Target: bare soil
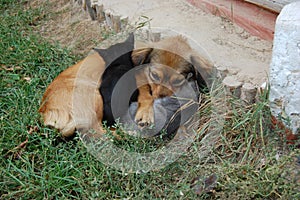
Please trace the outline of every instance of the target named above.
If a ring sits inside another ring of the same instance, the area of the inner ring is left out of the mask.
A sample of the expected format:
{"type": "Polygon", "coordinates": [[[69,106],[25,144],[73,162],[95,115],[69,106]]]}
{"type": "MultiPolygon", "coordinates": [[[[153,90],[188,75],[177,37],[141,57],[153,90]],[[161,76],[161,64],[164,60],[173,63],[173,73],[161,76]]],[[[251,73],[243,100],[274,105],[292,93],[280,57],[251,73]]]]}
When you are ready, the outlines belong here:
{"type": "MultiPolygon", "coordinates": [[[[144,15],[152,19],[151,24],[155,27],[163,27],[170,28],[183,33],[194,40],[204,48],[220,70],[226,71],[227,75],[233,75],[238,81],[251,83],[258,87],[263,83],[267,81],[268,73],[272,50],[272,42],[265,41],[251,35],[241,28],[224,18],[217,17],[206,13],[188,4],[182,0],[177,0],[173,1],[169,0],[161,1],[158,0],[146,1],[127,0],[125,5],[123,1],[117,0],[112,1],[104,0],[102,2],[105,8],[112,10],[120,15],[129,17],[129,22],[136,22],[139,17],[144,15]]],[[[88,54],[92,48],[97,46],[112,33],[106,25],[97,21],[92,21],[86,11],[79,5],[73,1],[67,0],[51,0],[47,1],[39,0],[34,0],[29,2],[29,6],[37,7],[43,4],[47,4],[44,11],[45,20],[37,25],[35,30],[48,40],[59,43],[64,47],[70,48],[73,53],[84,56],[88,54]]]]}
{"type": "Polygon", "coordinates": [[[272,42],[263,40],[251,35],[246,31],[228,20],[205,12],[191,5],[185,0],[132,0],[127,0],[125,4],[123,0],[98,0],[104,7],[104,9],[108,10],[118,15],[129,18],[129,22],[133,23],[138,21],[141,16],[146,16],[151,20],[151,28],[159,28],[164,31],[166,37],[171,32],[184,35],[191,42],[203,49],[194,48],[200,53],[205,52],[220,70],[228,71],[228,75],[232,76],[237,80],[243,83],[250,83],[258,88],[263,83],[267,81],[272,50],[272,42]]]}

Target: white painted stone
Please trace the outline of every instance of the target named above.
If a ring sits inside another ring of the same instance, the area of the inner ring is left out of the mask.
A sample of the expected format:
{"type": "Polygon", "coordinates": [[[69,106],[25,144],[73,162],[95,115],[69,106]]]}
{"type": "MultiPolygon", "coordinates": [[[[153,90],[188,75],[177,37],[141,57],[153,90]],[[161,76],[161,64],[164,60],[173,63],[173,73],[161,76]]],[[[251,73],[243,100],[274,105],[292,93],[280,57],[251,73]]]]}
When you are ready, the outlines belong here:
{"type": "Polygon", "coordinates": [[[245,85],[244,83],[241,89],[241,96],[240,98],[246,102],[249,103],[254,103],[255,101],[255,97],[257,93],[257,89],[254,85],[249,83],[245,83],[245,85]]]}
{"type": "Polygon", "coordinates": [[[227,94],[232,95],[236,97],[240,98],[241,92],[241,88],[243,84],[242,82],[238,81],[236,77],[234,76],[228,76],[224,78],[222,82],[225,87],[227,94]]]}
{"type": "Polygon", "coordinates": [[[217,69],[219,73],[221,79],[224,79],[229,73],[228,67],[224,66],[216,66],[217,69]]]}
{"type": "Polygon", "coordinates": [[[283,121],[293,132],[295,134],[300,132],[300,1],[289,4],[284,7],[277,19],[275,30],[273,52],[270,70],[270,97],[269,95],[271,111],[273,115],[281,119],[285,119],[283,121]]]}

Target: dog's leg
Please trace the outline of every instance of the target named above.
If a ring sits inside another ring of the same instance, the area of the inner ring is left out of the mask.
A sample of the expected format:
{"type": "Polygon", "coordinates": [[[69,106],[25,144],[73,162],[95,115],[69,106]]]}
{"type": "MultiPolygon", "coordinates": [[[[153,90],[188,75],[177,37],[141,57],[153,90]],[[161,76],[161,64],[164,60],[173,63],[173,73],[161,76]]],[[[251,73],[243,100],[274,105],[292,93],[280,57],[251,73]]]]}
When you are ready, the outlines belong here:
{"type": "Polygon", "coordinates": [[[138,106],[137,111],[135,116],[135,120],[140,128],[146,127],[154,123],[154,117],[153,104],[154,100],[152,95],[151,92],[151,88],[147,80],[148,80],[145,73],[146,73],[145,69],[136,74],[136,82],[138,89],[139,93],[138,98],[138,106]]]}
{"type": "Polygon", "coordinates": [[[139,88],[138,104],[138,108],[135,116],[135,120],[138,124],[141,127],[145,127],[150,125],[154,123],[154,119],[153,102],[154,101],[150,91],[151,90],[149,85],[144,85],[139,88]]]}

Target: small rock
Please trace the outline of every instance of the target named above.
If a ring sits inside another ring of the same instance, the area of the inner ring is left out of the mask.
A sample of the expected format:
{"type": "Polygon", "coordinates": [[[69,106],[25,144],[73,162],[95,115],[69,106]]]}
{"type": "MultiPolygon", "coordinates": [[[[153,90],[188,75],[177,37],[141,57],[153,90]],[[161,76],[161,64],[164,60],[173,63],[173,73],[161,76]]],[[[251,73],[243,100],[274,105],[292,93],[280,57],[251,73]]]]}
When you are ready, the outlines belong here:
{"type": "Polygon", "coordinates": [[[238,74],[241,70],[237,68],[232,68],[232,66],[229,70],[229,73],[233,75],[234,75],[238,74]]]}
{"type": "Polygon", "coordinates": [[[250,103],[250,104],[255,102],[255,97],[257,92],[257,88],[253,85],[249,83],[246,83],[242,86],[241,91],[241,99],[248,103],[250,103]]]}
{"type": "Polygon", "coordinates": [[[225,66],[216,66],[217,69],[220,75],[220,78],[223,79],[227,76],[229,72],[227,67],[225,66]]]}
{"type": "Polygon", "coordinates": [[[241,94],[241,88],[243,84],[243,83],[237,80],[236,77],[232,76],[228,76],[224,78],[223,83],[226,89],[226,90],[228,93],[229,94],[239,98],[241,94]]]}

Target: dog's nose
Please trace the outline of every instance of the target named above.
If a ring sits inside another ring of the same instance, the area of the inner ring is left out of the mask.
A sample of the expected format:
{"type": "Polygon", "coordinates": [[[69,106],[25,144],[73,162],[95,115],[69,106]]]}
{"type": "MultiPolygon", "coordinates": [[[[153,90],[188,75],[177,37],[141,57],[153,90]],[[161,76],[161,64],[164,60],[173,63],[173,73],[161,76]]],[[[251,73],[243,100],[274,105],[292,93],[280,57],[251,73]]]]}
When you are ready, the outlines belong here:
{"type": "Polygon", "coordinates": [[[155,98],[153,99],[166,97],[168,96],[171,96],[173,93],[170,86],[170,90],[167,86],[161,85],[157,85],[157,86],[153,88],[152,92],[152,96],[155,98]]]}
{"type": "Polygon", "coordinates": [[[159,92],[161,93],[157,93],[152,96],[155,98],[162,98],[170,95],[168,95],[168,94],[164,92],[159,92]]]}
{"type": "Polygon", "coordinates": [[[158,98],[162,98],[168,96],[165,94],[160,94],[159,93],[158,98]]]}

